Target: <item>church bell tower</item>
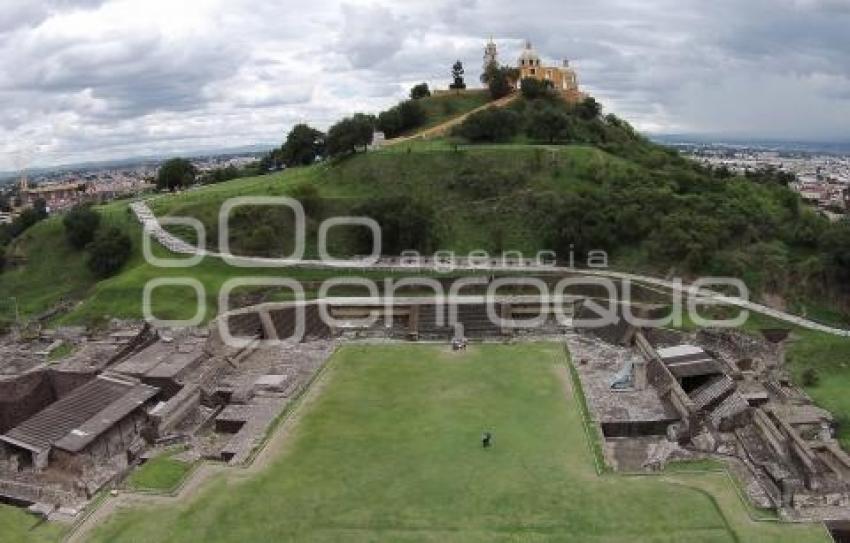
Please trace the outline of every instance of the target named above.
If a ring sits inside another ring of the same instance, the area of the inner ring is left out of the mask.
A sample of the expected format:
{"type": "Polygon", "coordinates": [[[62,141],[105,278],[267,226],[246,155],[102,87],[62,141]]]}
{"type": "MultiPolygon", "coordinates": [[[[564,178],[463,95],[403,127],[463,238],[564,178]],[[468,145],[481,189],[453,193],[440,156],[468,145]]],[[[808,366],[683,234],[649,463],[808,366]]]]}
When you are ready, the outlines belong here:
{"type": "Polygon", "coordinates": [[[483,67],[482,71],[485,73],[489,65],[494,63],[498,65],[498,58],[497,47],[491,35],[491,37],[489,41],[485,47],[483,59],[483,67]]]}

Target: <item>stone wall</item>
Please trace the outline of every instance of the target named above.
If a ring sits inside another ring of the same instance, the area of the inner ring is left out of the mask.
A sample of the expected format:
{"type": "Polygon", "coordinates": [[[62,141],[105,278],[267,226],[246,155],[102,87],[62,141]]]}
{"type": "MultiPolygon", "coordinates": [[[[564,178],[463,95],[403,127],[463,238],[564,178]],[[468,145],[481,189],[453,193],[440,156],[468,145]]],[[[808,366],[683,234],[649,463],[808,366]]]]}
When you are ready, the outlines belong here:
{"type": "Polygon", "coordinates": [[[96,371],[84,372],[66,372],[50,369],[48,371],[49,380],[55,396],[57,400],[62,398],[78,387],[89,381],[95,377],[96,371]]]}
{"type": "Polygon", "coordinates": [[[110,463],[123,469],[127,464],[127,452],[138,438],[141,432],[147,423],[145,413],[140,409],[126,417],[92,442],[88,447],[78,453],[72,453],[54,448],[51,452],[51,467],[56,467],[78,475],[83,474],[99,465],[110,463]]]}
{"type": "Polygon", "coordinates": [[[0,380],[0,433],[4,433],[40,411],[56,400],[56,396],[47,373],[40,369],[20,375],[0,380]]]}

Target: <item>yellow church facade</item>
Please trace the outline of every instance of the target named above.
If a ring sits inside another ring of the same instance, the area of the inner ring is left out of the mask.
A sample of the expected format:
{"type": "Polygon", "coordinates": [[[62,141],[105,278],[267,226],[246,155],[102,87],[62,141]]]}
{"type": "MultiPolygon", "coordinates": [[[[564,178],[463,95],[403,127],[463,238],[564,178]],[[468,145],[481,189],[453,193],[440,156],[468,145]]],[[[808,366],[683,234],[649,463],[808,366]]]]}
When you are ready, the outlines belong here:
{"type": "MultiPolygon", "coordinates": [[[[569,60],[564,60],[561,66],[546,65],[542,61],[540,56],[534,49],[530,41],[526,41],[525,46],[518,59],[516,67],[519,72],[519,81],[526,78],[532,78],[537,80],[550,82],[553,89],[569,102],[574,103],[583,100],[587,95],[580,91],[576,72],[569,64],[569,60]]],[[[484,63],[486,68],[489,62],[497,62],[496,44],[491,40],[485,47],[484,63]]]]}

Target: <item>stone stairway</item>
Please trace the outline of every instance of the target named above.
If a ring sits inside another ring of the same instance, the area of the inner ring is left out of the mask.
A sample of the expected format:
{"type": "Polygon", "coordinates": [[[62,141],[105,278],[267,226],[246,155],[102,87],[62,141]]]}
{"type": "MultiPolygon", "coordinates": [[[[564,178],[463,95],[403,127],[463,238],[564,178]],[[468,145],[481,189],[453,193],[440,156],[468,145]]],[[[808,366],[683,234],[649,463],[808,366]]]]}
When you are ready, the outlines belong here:
{"type": "Polygon", "coordinates": [[[724,374],[708,382],[694,391],[689,395],[694,403],[696,409],[700,410],[711,409],[724,399],[735,387],[734,381],[724,374]]]}

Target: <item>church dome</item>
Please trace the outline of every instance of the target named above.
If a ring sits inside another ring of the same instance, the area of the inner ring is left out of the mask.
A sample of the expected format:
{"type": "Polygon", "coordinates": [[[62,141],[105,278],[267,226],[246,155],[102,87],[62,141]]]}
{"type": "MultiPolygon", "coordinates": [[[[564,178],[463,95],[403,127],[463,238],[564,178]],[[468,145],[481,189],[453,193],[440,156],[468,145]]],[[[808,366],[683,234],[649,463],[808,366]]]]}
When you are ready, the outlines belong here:
{"type": "Polygon", "coordinates": [[[536,51],[534,50],[530,41],[526,41],[525,47],[520,55],[518,63],[520,67],[527,66],[540,66],[540,58],[536,51]]]}

